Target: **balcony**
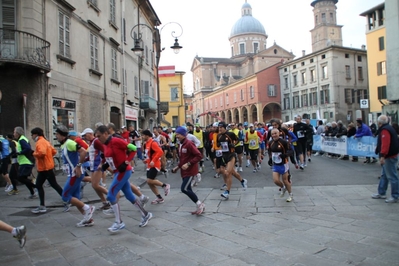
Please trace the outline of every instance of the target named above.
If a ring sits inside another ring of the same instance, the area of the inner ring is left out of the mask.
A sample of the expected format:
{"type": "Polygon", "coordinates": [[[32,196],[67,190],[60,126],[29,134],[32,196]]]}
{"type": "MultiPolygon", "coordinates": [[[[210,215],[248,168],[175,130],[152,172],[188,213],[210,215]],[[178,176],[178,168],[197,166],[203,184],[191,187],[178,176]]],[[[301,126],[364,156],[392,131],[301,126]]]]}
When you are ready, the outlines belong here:
{"type": "Polygon", "coordinates": [[[50,62],[50,43],[36,36],[26,32],[15,30],[0,28],[0,63],[14,63],[23,64],[35,67],[47,72],[51,71],[50,62]]]}
{"type": "Polygon", "coordinates": [[[153,98],[148,95],[142,95],[140,99],[140,109],[142,109],[152,111],[156,111],[157,109],[157,101],[153,98]]]}

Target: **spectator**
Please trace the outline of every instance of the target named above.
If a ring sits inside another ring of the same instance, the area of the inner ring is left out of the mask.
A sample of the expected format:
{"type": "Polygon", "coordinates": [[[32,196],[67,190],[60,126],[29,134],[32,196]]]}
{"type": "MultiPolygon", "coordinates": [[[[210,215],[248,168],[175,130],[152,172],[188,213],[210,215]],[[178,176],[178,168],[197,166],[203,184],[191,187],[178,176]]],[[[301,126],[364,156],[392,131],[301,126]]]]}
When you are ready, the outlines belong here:
{"type": "MultiPolygon", "coordinates": [[[[337,132],[336,137],[339,138],[343,136],[346,136],[347,134],[347,130],[345,126],[344,126],[342,121],[340,119],[337,123],[337,132]]],[[[337,159],[348,160],[349,160],[349,156],[345,154],[343,155],[342,155],[337,159]]]]}
{"type": "MultiPolygon", "coordinates": [[[[356,119],[357,124],[357,128],[356,133],[354,136],[354,138],[360,138],[366,136],[373,136],[371,131],[369,127],[365,124],[363,122],[361,118],[357,118],[359,119],[356,119]]],[[[374,157],[372,161],[369,159],[371,159],[370,157],[366,157],[366,159],[364,162],[364,164],[372,163],[376,163],[377,161],[374,157]]]]}
{"type": "MultiPolygon", "coordinates": [[[[356,128],[354,124],[354,123],[350,122],[352,123],[348,124],[347,135],[348,138],[353,137],[356,133],[356,128]]],[[[353,156],[352,158],[352,162],[356,162],[358,161],[358,157],[357,156],[353,156]]]]}

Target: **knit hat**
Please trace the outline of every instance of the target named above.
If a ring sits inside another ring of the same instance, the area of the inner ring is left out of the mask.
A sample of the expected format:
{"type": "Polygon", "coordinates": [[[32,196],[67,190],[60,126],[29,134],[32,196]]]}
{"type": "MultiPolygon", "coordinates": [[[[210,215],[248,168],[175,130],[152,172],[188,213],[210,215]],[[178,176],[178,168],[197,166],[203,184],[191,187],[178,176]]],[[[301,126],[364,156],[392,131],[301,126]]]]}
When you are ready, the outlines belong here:
{"type": "Polygon", "coordinates": [[[227,124],[224,122],[219,122],[218,127],[222,127],[227,128],[227,124]]]}
{"type": "Polygon", "coordinates": [[[179,134],[185,136],[187,135],[187,130],[185,128],[181,127],[177,127],[176,130],[176,132],[174,133],[179,134]]]}
{"type": "Polygon", "coordinates": [[[69,132],[67,128],[63,125],[61,125],[57,127],[56,132],[60,134],[62,136],[67,137],[69,132]]]}

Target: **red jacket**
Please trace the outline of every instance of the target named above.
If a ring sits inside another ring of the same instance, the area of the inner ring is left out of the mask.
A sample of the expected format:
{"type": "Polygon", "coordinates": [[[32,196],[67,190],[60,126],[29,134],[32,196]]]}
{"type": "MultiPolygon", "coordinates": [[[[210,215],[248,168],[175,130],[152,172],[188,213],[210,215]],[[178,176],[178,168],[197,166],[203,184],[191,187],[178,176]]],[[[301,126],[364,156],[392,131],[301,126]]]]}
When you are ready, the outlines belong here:
{"type": "Polygon", "coordinates": [[[181,175],[183,178],[191,176],[194,176],[198,174],[198,162],[202,159],[202,155],[194,144],[194,143],[189,140],[188,141],[186,137],[180,144],[180,146],[178,150],[180,159],[178,166],[181,170],[181,175]],[[181,169],[182,166],[190,161],[191,165],[185,170],[181,169]]]}

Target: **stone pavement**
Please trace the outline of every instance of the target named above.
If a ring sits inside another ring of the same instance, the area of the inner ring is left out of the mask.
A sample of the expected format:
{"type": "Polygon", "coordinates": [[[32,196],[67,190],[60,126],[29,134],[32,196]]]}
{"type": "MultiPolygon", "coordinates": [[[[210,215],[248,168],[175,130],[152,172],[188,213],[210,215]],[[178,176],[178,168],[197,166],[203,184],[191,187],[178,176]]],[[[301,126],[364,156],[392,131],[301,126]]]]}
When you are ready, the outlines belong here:
{"type": "MultiPolygon", "coordinates": [[[[285,198],[280,198],[278,189],[274,186],[254,188],[248,188],[245,192],[240,188],[233,188],[228,201],[221,200],[219,188],[201,187],[201,183],[195,190],[200,199],[205,199],[206,209],[203,215],[199,216],[189,214],[196,206],[181,192],[178,186],[173,187],[164,204],[158,205],[147,204],[146,208],[153,213],[153,218],[145,228],[139,228],[140,214],[124,197],[120,201],[123,221],[127,224],[125,229],[112,235],[106,229],[112,224],[114,219],[97,210],[93,217],[95,223],[94,227],[78,228],[74,225],[81,220],[81,215],[74,206],[67,214],[62,212],[62,201],[52,188],[45,188],[46,196],[47,213],[38,215],[31,214],[31,210],[38,205],[38,199],[32,200],[25,199],[28,195],[27,189],[21,186],[19,196],[7,196],[4,192],[0,192],[0,219],[16,226],[24,223],[28,229],[26,246],[21,250],[16,240],[7,233],[0,231],[0,265],[55,265],[59,266],[70,265],[216,265],[281,265],[306,266],[333,265],[399,265],[398,249],[399,245],[399,204],[387,204],[382,200],[374,200],[369,197],[376,189],[376,185],[294,186],[294,202],[286,203],[285,198]]],[[[91,187],[87,184],[83,200],[99,206],[98,199],[91,187]]],[[[142,167],[137,167],[136,172],[130,180],[137,184],[142,183],[145,174],[142,167]]],[[[141,188],[143,193],[153,198],[152,192],[145,186],[141,188]]],[[[57,176],[59,182],[62,186],[66,176],[57,176]]],[[[180,178],[176,175],[168,178],[180,178]]]]}

